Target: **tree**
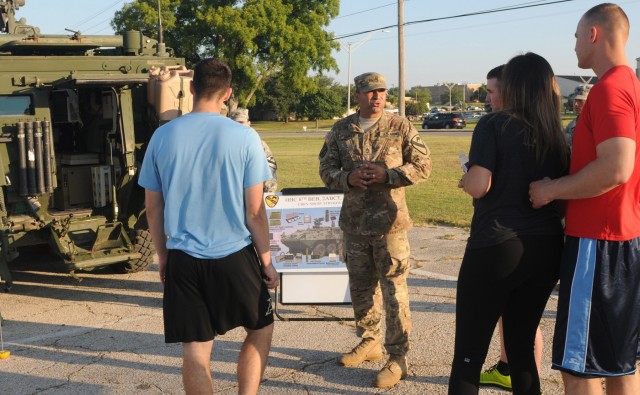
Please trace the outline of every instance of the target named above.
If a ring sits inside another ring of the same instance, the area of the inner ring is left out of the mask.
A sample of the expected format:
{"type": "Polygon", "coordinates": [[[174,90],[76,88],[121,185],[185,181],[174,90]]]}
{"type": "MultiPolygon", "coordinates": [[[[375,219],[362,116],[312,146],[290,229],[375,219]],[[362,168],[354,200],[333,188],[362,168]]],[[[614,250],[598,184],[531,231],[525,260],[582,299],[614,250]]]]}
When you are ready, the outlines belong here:
{"type": "Polygon", "coordinates": [[[432,100],[430,88],[422,86],[415,86],[410,89],[406,92],[406,96],[411,98],[414,100],[407,100],[405,104],[405,111],[406,115],[420,115],[426,112],[429,107],[428,103],[432,100]]]}
{"type": "Polygon", "coordinates": [[[294,112],[302,94],[301,92],[291,88],[285,78],[281,78],[281,74],[276,74],[265,83],[264,87],[260,89],[260,94],[251,110],[254,113],[263,113],[273,111],[277,114],[278,119],[286,123],[293,112],[294,112]]]}
{"type": "Polygon", "coordinates": [[[487,91],[486,86],[485,84],[482,84],[478,89],[473,92],[470,98],[470,101],[474,101],[484,103],[486,100],[487,91]]]}
{"type": "Polygon", "coordinates": [[[428,103],[426,102],[420,101],[416,102],[412,101],[407,101],[405,105],[405,111],[406,115],[413,115],[415,116],[423,114],[428,111],[428,103]]]}
{"type": "MultiPolygon", "coordinates": [[[[462,91],[458,86],[458,89],[454,86],[451,91],[451,105],[452,107],[461,103],[463,99],[462,96],[462,91]]],[[[450,94],[448,89],[442,93],[440,97],[441,103],[448,106],[449,104],[450,94]]]]}
{"type": "Polygon", "coordinates": [[[318,88],[316,91],[306,93],[299,102],[297,109],[297,115],[300,117],[307,117],[316,121],[316,130],[318,127],[318,119],[330,119],[336,116],[340,116],[344,111],[341,98],[338,95],[339,90],[332,90],[331,87],[338,84],[333,83],[328,77],[318,76],[316,80],[318,88]]]}
{"type": "MultiPolygon", "coordinates": [[[[340,103],[342,110],[341,115],[345,113],[347,105],[347,97],[348,93],[347,86],[336,83],[333,83],[328,89],[333,92],[340,99],[340,103]]],[[[353,95],[355,88],[352,84],[351,95],[352,95],[350,104],[355,104],[355,99],[353,95]]]]}
{"type": "Polygon", "coordinates": [[[386,100],[390,105],[395,106],[398,101],[399,88],[395,87],[392,87],[387,89],[387,96],[386,100]]]}
{"type": "MultiPolygon", "coordinates": [[[[324,29],[339,12],[339,0],[218,0],[214,1],[192,0],[160,0],[165,42],[174,49],[177,55],[185,57],[189,66],[206,57],[215,57],[225,60],[234,72],[233,84],[234,92],[229,104],[231,110],[239,104],[246,108],[254,102],[254,96],[257,90],[276,74],[291,88],[303,92],[315,88],[307,75],[309,71],[319,72],[337,69],[337,65],[330,52],[340,45],[331,39],[333,34],[324,29]]],[[[115,14],[112,25],[117,32],[133,29],[149,32],[157,32],[157,0],[138,0],[126,4],[115,14]]]]}
{"type": "Polygon", "coordinates": [[[431,92],[429,88],[424,86],[415,86],[410,89],[405,95],[414,98],[419,102],[429,103],[432,99],[431,92]]]}

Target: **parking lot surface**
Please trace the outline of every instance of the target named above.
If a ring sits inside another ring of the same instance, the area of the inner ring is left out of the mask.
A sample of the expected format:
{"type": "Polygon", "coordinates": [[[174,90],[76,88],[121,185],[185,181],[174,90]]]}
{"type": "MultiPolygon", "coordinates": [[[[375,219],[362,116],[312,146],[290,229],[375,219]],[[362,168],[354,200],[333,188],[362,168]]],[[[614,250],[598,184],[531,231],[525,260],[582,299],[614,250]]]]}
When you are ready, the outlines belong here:
{"type": "MultiPolygon", "coordinates": [[[[80,281],[56,269],[50,262],[30,258],[26,251],[18,264],[12,263],[15,283],[10,293],[0,294],[0,312],[4,318],[3,335],[5,348],[11,351],[9,358],[0,361],[0,394],[183,394],[181,375],[181,346],[164,343],[161,312],[162,293],[155,264],[149,271],[126,275],[105,272],[79,274],[80,281]]],[[[409,376],[392,389],[380,390],[371,387],[371,383],[384,362],[368,362],[355,369],[337,366],[336,358],[357,344],[353,322],[277,321],[271,353],[260,394],[446,394],[454,340],[456,278],[468,233],[463,229],[447,227],[419,227],[410,231],[412,251],[412,269],[409,280],[413,318],[409,376]]],[[[215,339],[211,366],[216,394],[236,394],[235,363],[244,334],[241,328],[215,339]]],[[[548,304],[541,325],[545,340],[542,374],[542,384],[545,394],[562,394],[560,373],[550,370],[550,350],[557,298],[554,294],[548,304]]],[[[281,314],[290,317],[351,317],[351,306],[287,306],[279,306],[281,314]]],[[[499,355],[498,340],[495,334],[486,365],[495,363],[499,355]]],[[[483,388],[480,394],[505,394],[509,392],[493,388],[483,388]]]]}

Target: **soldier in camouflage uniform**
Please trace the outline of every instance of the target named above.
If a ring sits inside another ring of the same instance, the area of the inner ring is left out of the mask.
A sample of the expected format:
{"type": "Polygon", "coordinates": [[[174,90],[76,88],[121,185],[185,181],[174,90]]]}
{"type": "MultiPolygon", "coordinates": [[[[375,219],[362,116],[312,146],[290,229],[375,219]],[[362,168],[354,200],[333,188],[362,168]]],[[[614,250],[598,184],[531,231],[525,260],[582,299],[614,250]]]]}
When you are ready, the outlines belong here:
{"type": "Polygon", "coordinates": [[[358,335],[363,339],[357,347],[340,358],[339,363],[345,366],[355,366],[367,360],[378,360],[382,358],[380,322],[383,302],[386,315],[386,333],[384,345],[389,356],[389,361],[376,377],[375,387],[391,387],[407,375],[406,355],[409,349],[409,335],[411,331],[411,318],[406,280],[408,274],[410,253],[407,231],[412,225],[405,199],[404,187],[427,179],[431,170],[430,152],[411,123],[406,119],[384,111],[386,100],[386,83],[382,74],[366,73],[354,78],[356,89],[355,96],[360,108],[358,112],[338,121],[327,135],[325,143],[320,153],[320,176],[328,188],[345,192],[339,223],[344,233],[344,243],[351,295],[358,335]]]}
{"type": "Polygon", "coordinates": [[[593,85],[591,84],[584,84],[576,87],[574,93],[575,93],[573,107],[576,114],[576,118],[569,123],[565,129],[567,140],[569,144],[569,147],[571,150],[574,131],[580,114],[584,105],[586,101],[590,90],[593,85]]]}
{"type": "MultiPolygon", "coordinates": [[[[276,170],[277,172],[277,164],[275,158],[272,153],[268,145],[261,139],[262,146],[272,175],[272,179],[266,181],[263,188],[264,192],[276,192],[278,184],[276,170]]],[[[248,109],[238,108],[230,113],[230,118],[246,126],[250,126],[249,115],[248,109]]]]}

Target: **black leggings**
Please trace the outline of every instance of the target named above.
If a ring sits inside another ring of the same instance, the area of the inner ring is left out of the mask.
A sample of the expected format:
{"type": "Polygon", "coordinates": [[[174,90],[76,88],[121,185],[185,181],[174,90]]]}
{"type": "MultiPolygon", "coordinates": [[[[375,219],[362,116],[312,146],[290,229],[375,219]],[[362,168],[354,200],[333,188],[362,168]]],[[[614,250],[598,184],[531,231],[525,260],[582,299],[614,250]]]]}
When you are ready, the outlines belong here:
{"type": "Polygon", "coordinates": [[[466,250],[460,270],[457,288],[455,349],[449,385],[449,395],[478,394],[479,377],[498,318],[503,317],[504,338],[514,394],[540,394],[540,383],[533,351],[536,331],[548,299],[558,279],[563,243],[563,236],[520,236],[494,246],[466,250]]]}

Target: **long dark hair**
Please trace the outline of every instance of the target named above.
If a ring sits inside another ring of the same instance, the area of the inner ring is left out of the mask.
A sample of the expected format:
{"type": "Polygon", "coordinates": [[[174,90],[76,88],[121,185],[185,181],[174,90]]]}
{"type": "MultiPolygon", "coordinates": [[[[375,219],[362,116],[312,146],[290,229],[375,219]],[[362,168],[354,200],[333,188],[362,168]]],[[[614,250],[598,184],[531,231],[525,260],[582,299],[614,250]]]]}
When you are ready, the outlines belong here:
{"type": "Polygon", "coordinates": [[[527,143],[535,149],[536,159],[541,162],[547,155],[560,155],[565,166],[567,161],[568,144],[562,127],[561,114],[562,102],[557,82],[553,71],[549,63],[543,57],[530,52],[523,55],[514,56],[505,66],[503,73],[500,87],[503,104],[503,111],[524,122],[527,127],[528,139],[527,143]]]}

